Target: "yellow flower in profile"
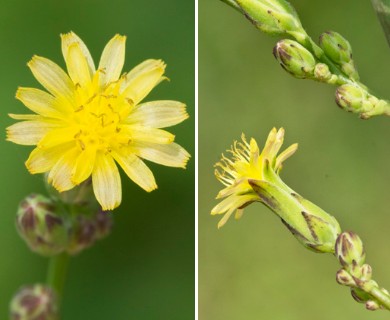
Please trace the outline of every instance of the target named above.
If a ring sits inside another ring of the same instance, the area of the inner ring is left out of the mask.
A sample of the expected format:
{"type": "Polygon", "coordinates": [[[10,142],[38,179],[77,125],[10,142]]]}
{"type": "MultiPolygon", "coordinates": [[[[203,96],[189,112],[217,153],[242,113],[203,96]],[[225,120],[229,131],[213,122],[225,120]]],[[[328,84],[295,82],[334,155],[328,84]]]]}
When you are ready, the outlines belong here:
{"type": "Polygon", "coordinates": [[[260,197],[259,193],[254,190],[250,181],[262,181],[283,183],[279,178],[278,174],[282,167],[282,163],[297,150],[297,144],[293,144],[277,156],[278,153],[283,143],[284,133],[283,127],[277,131],[274,127],[268,137],[261,153],[256,141],[252,138],[248,144],[244,135],[242,135],[242,142],[235,141],[231,149],[227,151],[231,154],[231,159],[223,155],[221,161],[216,164],[215,174],[218,180],[226,186],[226,187],[219,192],[217,199],[226,198],[213,208],[211,214],[225,214],[218,224],[218,228],[223,226],[234,212],[237,220],[242,216],[244,207],[253,202],[266,202],[267,200],[260,197]]]}
{"type": "Polygon", "coordinates": [[[62,51],[66,64],[68,74],[52,61],[35,55],[28,64],[34,76],[48,92],[32,88],[19,88],[15,97],[36,114],[19,115],[9,114],[13,119],[24,120],[7,128],[7,140],[24,145],[37,145],[26,162],[26,166],[31,174],[48,172],[48,180],[58,191],[62,192],[73,188],[92,176],[94,194],[104,210],[112,210],[120,204],[122,193],[117,163],[131,179],[146,191],[151,191],[157,188],[153,174],[141,158],[167,166],[184,168],[190,156],[183,148],[174,142],[174,135],[161,129],[178,124],[188,118],[184,103],[166,100],[140,103],[164,78],[165,64],[160,60],[146,60],[127,73],[121,75],[125,57],[125,36],[115,35],[104,48],[97,70],[86,46],[75,33],[61,35],[62,43],[62,51]]]}

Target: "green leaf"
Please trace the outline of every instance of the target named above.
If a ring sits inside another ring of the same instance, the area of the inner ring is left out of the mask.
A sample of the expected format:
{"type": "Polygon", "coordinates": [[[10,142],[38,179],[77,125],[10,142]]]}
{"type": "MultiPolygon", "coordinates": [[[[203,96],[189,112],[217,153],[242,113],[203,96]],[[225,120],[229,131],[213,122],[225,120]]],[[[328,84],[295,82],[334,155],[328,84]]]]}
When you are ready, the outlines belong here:
{"type": "Polygon", "coordinates": [[[372,3],[383,29],[389,45],[390,45],[390,0],[372,0],[372,3]]]}

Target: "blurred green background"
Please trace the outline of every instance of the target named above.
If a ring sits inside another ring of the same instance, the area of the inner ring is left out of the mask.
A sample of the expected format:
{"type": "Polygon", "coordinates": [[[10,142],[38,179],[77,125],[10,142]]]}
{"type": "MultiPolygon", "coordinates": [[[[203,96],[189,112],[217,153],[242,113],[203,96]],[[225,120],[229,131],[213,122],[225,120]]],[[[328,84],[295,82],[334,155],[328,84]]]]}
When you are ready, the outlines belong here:
{"type": "MultiPolygon", "coordinates": [[[[214,198],[222,186],[213,176],[213,164],[219,160],[220,156],[243,131],[249,137],[255,137],[262,146],[270,129],[274,126],[286,128],[285,148],[295,142],[299,143],[298,152],[286,162],[281,176],[288,185],[336,217],[345,230],[353,230],[359,234],[365,243],[368,261],[373,267],[374,277],[384,287],[390,288],[390,210],[389,206],[390,160],[390,119],[383,117],[364,121],[351,114],[341,111],[334,103],[334,87],[306,80],[298,80],[283,71],[272,55],[272,49],[278,39],[259,32],[240,14],[218,0],[200,0],[199,19],[199,228],[199,314],[201,320],[270,319],[274,320],[333,319],[388,319],[388,312],[369,312],[353,300],[346,287],[342,287],[335,282],[335,274],[339,267],[333,256],[312,253],[302,247],[273,213],[260,204],[253,204],[247,208],[241,221],[230,220],[221,230],[217,230],[218,217],[213,217],[208,213],[217,202],[214,198]]],[[[292,0],[307,31],[316,40],[323,31],[332,30],[340,32],[351,42],[359,72],[363,81],[379,95],[390,98],[390,52],[378,21],[369,1],[309,0],[292,0]]]]}
{"type": "MultiPolygon", "coordinates": [[[[135,319],[193,319],[194,305],[194,160],[190,159],[187,170],[164,167],[148,163],[155,175],[159,189],[148,194],[123,175],[123,203],[115,212],[115,223],[112,235],[71,261],[70,271],[65,290],[63,320],[108,319],[122,320],[135,319]]],[[[59,34],[73,30],[83,39],[97,62],[106,43],[117,33],[127,35],[125,72],[147,58],[162,58],[167,64],[167,75],[171,80],[158,86],[147,100],[168,99],[182,101],[188,104],[189,120],[168,130],[176,134],[178,142],[194,156],[194,5],[193,1],[172,0],[128,1],[115,0],[17,1],[2,1],[0,14],[1,68],[0,78],[1,124],[3,129],[15,121],[8,118],[7,113],[25,113],[26,109],[13,97],[18,86],[40,87],[25,64],[35,53],[49,58],[64,67],[61,51],[59,34]]],[[[44,281],[46,273],[47,260],[32,253],[17,235],[14,225],[17,203],[30,192],[44,192],[42,177],[29,175],[23,164],[32,148],[6,143],[4,133],[1,145],[1,166],[0,271],[0,319],[8,319],[8,303],[14,293],[21,285],[44,281]]]]}

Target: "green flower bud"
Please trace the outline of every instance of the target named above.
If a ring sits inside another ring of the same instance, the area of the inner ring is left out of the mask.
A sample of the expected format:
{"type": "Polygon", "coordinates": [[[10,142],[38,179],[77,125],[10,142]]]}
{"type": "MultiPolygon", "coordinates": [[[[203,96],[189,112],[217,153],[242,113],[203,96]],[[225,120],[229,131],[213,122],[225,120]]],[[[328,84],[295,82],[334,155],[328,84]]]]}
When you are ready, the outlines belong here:
{"type": "Polygon", "coordinates": [[[41,195],[32,194],[25,198],[20,204],[18,209],[16,223],[17,229],[20,235],[31,249],[31,250],[44,256],[50,256],[58,254],[63,251],[66,247],[68,239],[68,230],[65,224],[64,218],[57,213],[57,209],[53,201],[41,195]]]}
{"type": "Polygon", "coordinates": [[[112,215],[112,211],[108,211],[98,210],[95,217],[96,229],[96,239],[99,240],[103,239],[109,235],[111,231],[113,223],[112,215]]]}
{"type": "Polygon", "coordinates": [[[80,212],[74,216],[71,229],[70,236],[70,240],[67,249],[66,249],[69,254],[73,255],[77,254],[86,249],[90,247],[98,240],[102,239],[107,236],[110,232],[112,227],[112,215],[110,211],[106,211],[98,210],[92,213],[85,212],[80,207],[80,212]]]}
{"type": "Polygon", "coordinates": [[[354,287],[356,286],[356,284],[352,276],[346,270],[342,269],[340,269],[336,274],[336,280],[339,284],[347,286],[354,287]]]}
{"type": "Polygon", "coordinates": [[[257,28],[266,33],[271,34],[290,34],[299,37],[305,37],[306,33],[303,29],[297,13],[293,7],[285,0],[235,0],[236,4],[240,7],[242,11],[245,15],[257,28]]]}
{"type": "Polygon", "coordinates": [[[366,281],[367,281],[371,280],[372,276],[372,268],[371,266],[367,264],[363,264],[363,266],[361,268],[361,280],[366,281]]]}
{"type": "Polygon", "coordinates": [[[377,310],[381,308],[381,306],[378,302],[371,300],[370,300],[366,302],[365,306],[367,310],[373,311],[377,310]]]}
{"type": "Polygon", "coordinates": [[[352,58],[352,49],[350,43],[343,37],[339,33],[331,31],[327,31],[320,36],[319,43],[324,52],[332,61],[341,66],[342,69],[347,75],[356,80],[358,80],[358,74],[354,65],[352,58]]]}
{"type": "Polygon", "coordinates": [[[305,48],[297,42],[292,40],[285,39],[278,42],[274,48],[273,53],[275,57],[279,62],[282,67],[290,74],[297,78],[312,78],[314,74],[314,70],[316,63],[315,59],[311,53],[305,48]]]}
{"type": "Polygon", "coordinates": [[[323,82],[330,84],[336,84],[339,79],[337,75],[332,74],[329,69],[328,65],[327,65],[323,63],[317,63],[314,70],[314,79],[318,81],[323,82]]]}
{"type": "Polygon", "coordinates": [[[361,275],[361,268],[365,261],[365,254],[362,242],[358,235],[352,232],[342,232],[337,239],[335,247],[336,256],[343,268],[347,270],[355,276],[360,277],[361,275]]]}
{"type": "Polygon", "coordinates": [[[335,98],[336,96],[336,102],[338,106],[345,110],[349,112],[357,113],[361,113],[363,111],[364,107],[367,103],[368,93],[363,89],[354,85],[346,84],[337,88],[335,98]]]}
{"type": "Polygon", "coordinates": [[[349,63],[352,59],[352,49],[350,43],[343,37],[339,33],[332,31],[328,31],[321,34],[319,39],[319,43],[325,54],[334,62],[338,64],[349,63]]]}
{"type": "Polygon", "coordinates": [[[38,284],[37,285],[29,286],[22,288],[13,298],[10,305],[10,320],[59,320],[58,313],[57,300],[54,292],[50,287],[38,284]]]}
{"type": "Polygon", "coordinates": [[[389,102],[385,100],[381,100],[370,94],[366,90],[366,89],[356,85],[346,84],[341,86],[336,89],[335,98],[336,102],[340,108],[345,109],[346,111],[355,113],[359,114],[362,119],[367,119],[373,116],[377,115],[386,114],[386,115],[390,114],[388,110],[389,108],[389,102]]]}

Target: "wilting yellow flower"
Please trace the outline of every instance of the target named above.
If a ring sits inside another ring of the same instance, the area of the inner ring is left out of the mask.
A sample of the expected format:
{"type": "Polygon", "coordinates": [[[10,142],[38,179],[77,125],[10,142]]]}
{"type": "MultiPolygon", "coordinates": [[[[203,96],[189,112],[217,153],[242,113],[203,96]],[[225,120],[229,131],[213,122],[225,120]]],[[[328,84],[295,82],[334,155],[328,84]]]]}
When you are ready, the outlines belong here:
{"type": "Polygon", "coordinates": [[[111,210],[121,203],[121,182],[116,162],[132,180],[148,192],[157,188],[153,174],[140,158],[168,166],[184,168],[190,156],[183,148],[174,142],[174,135],[160,129],[177,124],[188,118],[184,104],[176,101],[156,101],[140,103],[150,91],[164,79],[165,64],[160,60],[146,60],[127,73],[121,75],[125,57],[125,45],[126,37],[117,35],[108,42],[103,52],[97,70],[86,46],[78,36],[72,32],[62,35],[62,51],[68,71],[68,75],[55,63],[43,57],[34,56],[28,64],[34,76],[48,92],[31,88],[19,88],[15,96],[28,108],[36,114],[20,115],[10,115],[13,119],[24,120],[7,128],[7,139],[17,144],[37,146],[31,153],[25,165],[32,174],[48,172],[48,181],[60,192],[71,189],[92,176],[94,194],[104,210],[111,210]]]}
{"type": "Polygon", "coordinates": [[[221,161],[216,164],[215,174],[218,180],[226,186],[226,187],[219,192],[217,199],[226,198],[213,208],[211,214],[225,214],[218,224],[218,228],[223,226],[234,212],[237,220],[242,216],[244,207],[253,202],[262,200],[258,194],[251,186],[250,181],[272,181],[278,178],[278,174],[282,167],[282,163],[297,150],[297,144],[293,144],[279,155],[277,155],[282,145],[284,136],[284,128],[277,130],[273,128],[268,137],[261,154],[256,141],[252,138],[249,143],[242,134],[242,142],[235,141],[231,149],[227,151],[232,155],[230,159],[223,155],[221,161]]]}

